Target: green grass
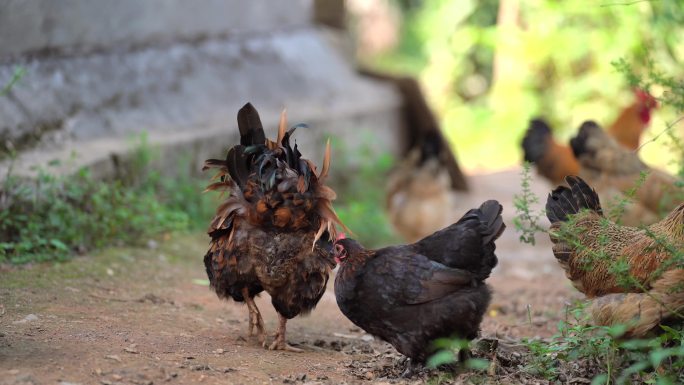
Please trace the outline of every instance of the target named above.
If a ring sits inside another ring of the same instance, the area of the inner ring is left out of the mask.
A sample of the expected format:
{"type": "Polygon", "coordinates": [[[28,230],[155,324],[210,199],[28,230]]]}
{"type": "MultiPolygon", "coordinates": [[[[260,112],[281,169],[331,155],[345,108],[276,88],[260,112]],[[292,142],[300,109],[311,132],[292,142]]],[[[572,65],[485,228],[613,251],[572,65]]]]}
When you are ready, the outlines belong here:
{"type": "Polygon", "coordinates": [[[76,254],[118,243],[139,244],[160,233],[198,229],[206,225],[211,217],[215,200],[201,193],[206,180],[194,178],[182,173],[175,177],[165,177],[150,168],[150,161],[155,157],[154,152],[143,142],[134,152],[131,180],[102,181],[93,179],[88,169],[81,169],[74,175],[56,176],[48,169],[40,170],[36,179],[23,178],[13,174],[11,168],[0,185],[0,261],[16,264],[35,262],[65,260],[76,254]]]}

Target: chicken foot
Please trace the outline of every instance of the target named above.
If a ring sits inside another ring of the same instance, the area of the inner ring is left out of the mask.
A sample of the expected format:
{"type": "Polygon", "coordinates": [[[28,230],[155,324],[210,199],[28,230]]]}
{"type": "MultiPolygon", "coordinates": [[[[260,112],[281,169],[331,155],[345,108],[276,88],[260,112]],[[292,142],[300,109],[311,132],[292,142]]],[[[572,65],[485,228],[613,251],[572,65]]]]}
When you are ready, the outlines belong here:
{"type": "Polygon", "coordinates": [[[275,341],[269,346],[269,350],[283,350],[293,352],[303,352],[303,350],[298,348],[293,347],[288,344],[285,339],[287,318],[279,314],[279,325],[277,331],[275,335],[275,341]]]}
{"type": "Polygon", "coordinates": [[[253,298],[250,298],[248,288],[243,288],[242,291],[243,297],[248,308],[249,312],[249,337],[255,335],[254,330],[256,326],[256,334],[261,345],[264,347],[266,346],[266,334],[264,326],[264,322],[259,310],[256,305],[253,298]]]}

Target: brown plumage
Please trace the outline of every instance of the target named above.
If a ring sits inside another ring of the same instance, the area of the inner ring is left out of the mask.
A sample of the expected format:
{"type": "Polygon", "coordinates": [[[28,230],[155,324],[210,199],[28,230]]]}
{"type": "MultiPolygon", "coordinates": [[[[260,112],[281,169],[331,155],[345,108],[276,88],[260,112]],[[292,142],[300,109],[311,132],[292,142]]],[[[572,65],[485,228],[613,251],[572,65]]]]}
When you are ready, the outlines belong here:
{"type": "Polygon", "coordinates": [[[656,99],[646,91],[639,89],[635,89],[634,92],[635,99],[632,104],[623,109],[614,122],[608,128],[608,133],[619,143],[624,147],[631,150],[636,150],[639,146],[643,132],[647,129],[651,119],[651,111],[659,106],[656,99]]]}
{"type": "Polygon", "coordinates": [[[330,147],[328,143],[322,170],[318,175],[313,163],[301,157],[296,145],[290,146],[290,138],[296,127],[286,130],[285,113],[281,117],[277,141],[267,140],[257,112],[249,102],[237,113],[241,144],[231,147],[225,160],[211,159],[205,161],[204,169],[217,168],[220,172],[213,178],[218,181],[208,186],[207,190],[229,191],[229,196],[218,208],[208,230],[212,240],[204,261],[211,286],[221,298],[230,298],[248,305],[250,320],[250,336],[256,327],[259,340],[265,345],[265,334],[262,317],[252,298],[264,290],[269,293],[280,320],[276,339],[268,348],[299,351],[285,343],[286,321],[300,314],[305,314],[313,309],[324,293],[330,272],[334,265],[331,253],[337,225],[343,226],[334,212],[331,201],[335,198],[335,192],[324,184],[330,165],[330,147]]]}
{"type": "Polygon", "coordinates": [[[684,291],[682,287],[684,280],[684,269],[678,268],[663,273],[661,277],[653,281],[651,289],[643,293],[625,293],[605,295],[594,300],[590,308],[593,318],[598,325],[609,326],[619,324],[628,325],[627,336],[643,336],[655,329],[662,321],[677,317],[681,322],[681,315],[684,310],[684,291]]]}
{"type": "MultiPolygon", "coordinates": [[[[568,145],[559,143],[554,139],[549,125],[543,119],[534,119],[530,123],[522,142],[522,146],[525,160],[535,164],[538,173],[555,185],[563,183],[565,176],[570,175],[578,175],[581,166],[568,145]]],[[[609,127],[608,132],[619,144],[628,149],[633,150],[637,149],[642,135],[650,123],[652,110],[658,107],[656,99],[644,90],[636,89],[634,92],[635,98],[634,102],[622,110],[616,119],[609,127]]]]}
{"type": "Polygon", "coordinates": [[[606,208],[610,211],[622,198],[622,193],[634,188],[642,173],[647,174],[643,182],[636,191],[633,199],[626,206],[621,218],[610,218],[615,220],[620,219],[623,224],[634,225],[654,223],[676,207],[682,200],[684,191],[678,186],[676,178],[660,170],[651,168],[641,161],[637,153],[622,146],[600,128],[595,122],[587,121],[582,124],[577,135],[570,142],[573,151],[581,166],[578,174],[597,190],[606,208]]]}
{"type": "Polygon", "coordinates": [[[454,191],[467,191],[468,187],[466,179],[457,162],[455,155],[441,131],[437,119],[429,106],[417,80],[411,77],[393,75],[366,70],[361,70],[364,75],[389,82],[394,85],[402,98],[403,125],[400,136],[402,148],[399,161],[390,173],[386,187],[386,208],[390,221],[399,234],[408,242],[413,242],[451,223],[453,210],[453,199],[452,195],[454,191]]]}
{"type": "MultiPolygon", "coordinates": [[[[653,294],[661,297],[662,301],[679,307],[671,310],[678,314],[684,301],[682,287],[670,286],[680,274],[683,267],[673,255],[684,246],[684,204],[680,205],[664,219],[643,229],[618,225],[604,217],[599,198],[595,191],[581,178],[569,176],[566,181],[570,187],[560,186],[549,195],[546,205],[547,216],[551,223],[550,233],[554,254],[574,286],[588,297],[593,298],[620,293],[634,293],[634,295],[614,295],[596,301],[592,309],[596,321],[601,324],[608,324],[629,318],[631,322],[628,334],[639,335],[652,324],[672,316],[673,312],[662,312],[658,320],[654,321],[654,307],[657,302],[644,301],[646,295],[653,294]],[[650,316],[633,320],[634,316],[648,309],[650,316]],[[615,273],[619,266],[625,266],[625,274],[615,273]]],[[[662,304],[657,304],[659,310],[662,304]]]]}

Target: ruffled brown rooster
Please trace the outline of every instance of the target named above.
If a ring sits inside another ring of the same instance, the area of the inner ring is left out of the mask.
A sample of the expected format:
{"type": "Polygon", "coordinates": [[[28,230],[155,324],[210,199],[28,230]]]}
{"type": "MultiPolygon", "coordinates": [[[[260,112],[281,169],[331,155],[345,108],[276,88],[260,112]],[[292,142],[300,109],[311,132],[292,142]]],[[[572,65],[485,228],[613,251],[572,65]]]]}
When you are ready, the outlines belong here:
{"type": "Polygon", "coordinates": [[[229,149],[226,160],[212,159],[205,161],[203,170],[217,168],[216,182],[208,186],[207,190],[229,191],[229,197],[218,207],[208,231],[212,241],[204,260],[211,287],[220,298],[229,298],[247,304],[249,311],[249,335],[253,336],[255,327],[259,341],[266,347],[264,322],[253,298],[264,290],[269,294],[280,321],[275,340],[268,349],[302,351],[287,344],[285,338],[287,320],[311,311],[323,295],[331,270],[335,265],[332,254],[332,241],[336,236],[338,225],[343,227],[330,202],[336,198],[335,192],[324,184],[330,165],[330,147],[328,142],[321,172],[317,174],[315,164],[302,157],[296,146],[290,146],[290,139],[297,125],[286,131],[286,119],[284,111],[281,117],[276,142],[266,139],[259,116],[255,108],[249,102],[238,113],[238,125],[240,133],[240,144],[229,149]]]}

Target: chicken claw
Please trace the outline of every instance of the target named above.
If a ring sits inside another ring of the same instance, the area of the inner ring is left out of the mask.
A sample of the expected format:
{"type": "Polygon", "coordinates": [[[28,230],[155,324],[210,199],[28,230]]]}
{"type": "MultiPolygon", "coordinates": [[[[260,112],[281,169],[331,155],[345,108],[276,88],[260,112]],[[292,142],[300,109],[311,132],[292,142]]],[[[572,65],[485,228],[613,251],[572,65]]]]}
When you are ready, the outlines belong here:
{"type": "Polygon", "coordinates": [[[243,288],[242,293],[249,310],[249,337],[253,336],[256,334],[261,345],[264,347],[266,346],[266,334],[264,326],[264,322],[262,317],[253,299],[254,298],[249,297],[249,293],[247,288],[243,288]],[[256,326],[256,333],[253,332],[256,326]]]}
{"type": "Polygon", "coordinates": [[[286,329],[286,325],[287,319],[279,314],[279,326],[277,331],[275,335],[275,339],[273,343],[267,348],[270,350],[281,350],[300,353],[304,350],[297,348],[293,347],[287,343],[285,339],[286,329]]]}

